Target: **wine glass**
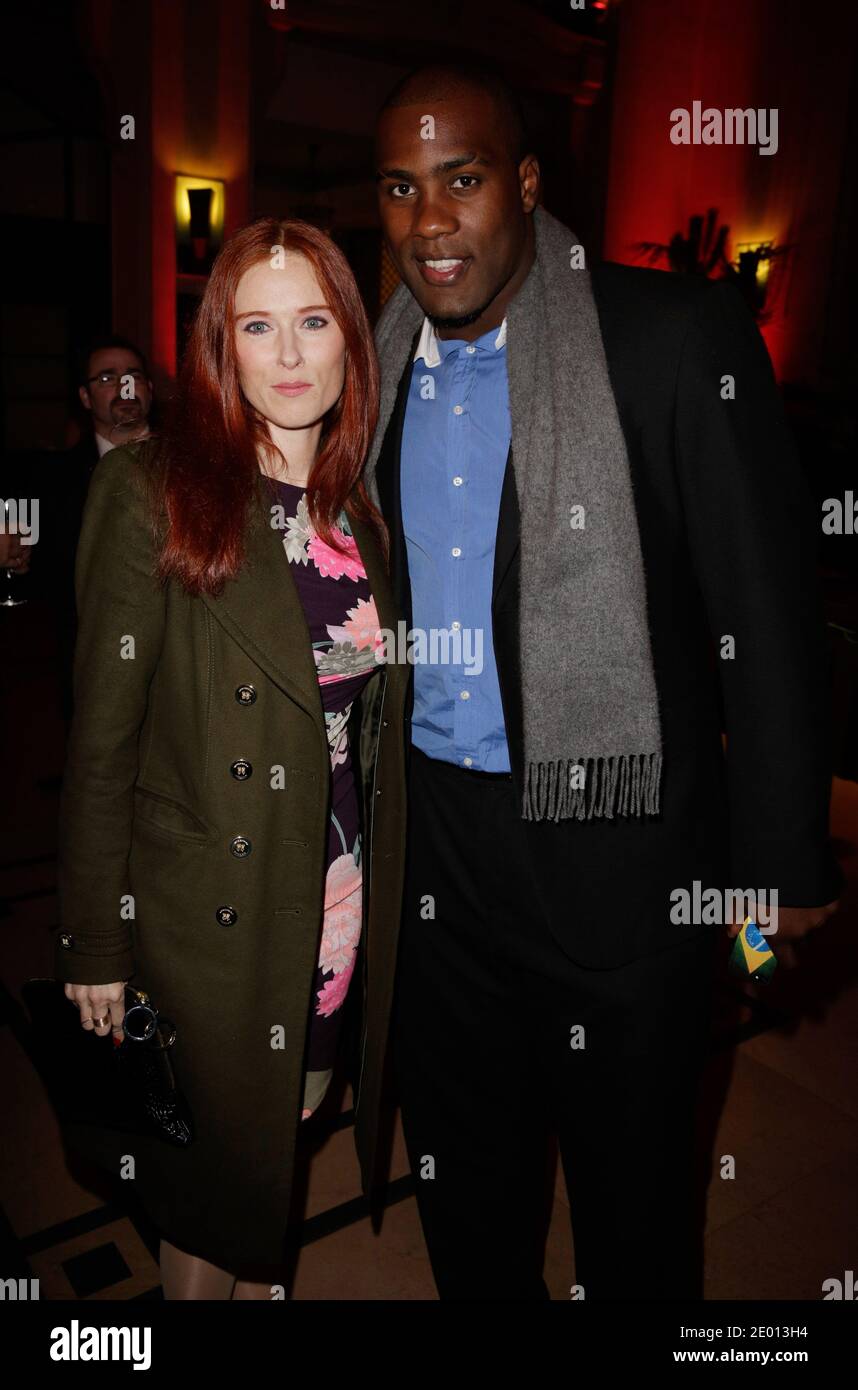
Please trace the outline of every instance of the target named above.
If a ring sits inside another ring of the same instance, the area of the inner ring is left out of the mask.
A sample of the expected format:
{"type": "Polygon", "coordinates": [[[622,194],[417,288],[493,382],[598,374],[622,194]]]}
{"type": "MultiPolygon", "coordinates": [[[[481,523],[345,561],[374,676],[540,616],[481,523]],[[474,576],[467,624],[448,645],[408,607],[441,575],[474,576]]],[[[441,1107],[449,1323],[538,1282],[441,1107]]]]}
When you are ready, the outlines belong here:
{"type": "MultiPolygon", "coordinates": [[[[16,569],[6,566],[5,571],[7,595],[0,601],[0,606],[6,607],[21,606],[27,602],[26,598],[17,598],[13,596],[13,591],[10,586],[12,580],[22,577],[16,569]]],[[[7,499],[4,503],[4,532],[9,535],[9,503],[7,499]]]]}

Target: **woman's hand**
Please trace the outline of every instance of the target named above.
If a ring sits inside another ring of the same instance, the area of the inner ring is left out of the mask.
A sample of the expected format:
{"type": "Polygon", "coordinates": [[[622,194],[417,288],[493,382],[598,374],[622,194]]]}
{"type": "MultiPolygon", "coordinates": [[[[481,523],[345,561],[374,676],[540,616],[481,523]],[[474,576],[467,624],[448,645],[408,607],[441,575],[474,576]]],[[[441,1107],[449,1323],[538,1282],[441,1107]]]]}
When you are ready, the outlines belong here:
{"type": "Polygon", "coordinates": [[[64,984],[65,995],[76,1004],[80,1012],[82,1027],[88,1031],[94,1031],[100,1036],[105,1036],[112,1029],[114,1037],[122,1038],[123,1034],[122,1024],[125,1012],[124,997],[125,981],[99,985],[64,984]]]}

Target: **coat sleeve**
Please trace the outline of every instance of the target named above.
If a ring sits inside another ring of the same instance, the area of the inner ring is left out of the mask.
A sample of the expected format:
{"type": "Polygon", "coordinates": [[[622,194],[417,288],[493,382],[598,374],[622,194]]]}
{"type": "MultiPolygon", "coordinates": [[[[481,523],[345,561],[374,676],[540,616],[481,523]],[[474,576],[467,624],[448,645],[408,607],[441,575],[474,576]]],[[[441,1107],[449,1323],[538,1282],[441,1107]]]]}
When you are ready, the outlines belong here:
{"type": "Polygon", "coordinates": [[[816,566],[816,537],[813,503],[803,477],[765,344],[741,296],[731,285],[709,283],[692,309],[677,375],[675,408],[676,456],[692,560],[707,610],[723,692],[726,728],[732,888],[777,890],[780,906],[816,906],[837,897],[844,881],[828,843],[830,780],[828,660],[816,566]]]}
{"type": "Polygon", "coordinates": [[[104,984],[128,979],[134,972],[133,917],[128,904],[128,864],[133,816],[133,793],[138,771],[138,740],[164,635],[166,602],[163,588],[154,577],[156,550],[145,494],[142,468],[133,449],[117,449],[103,456],[92,474],[74,569],[79,622],[74,661],[74,707],[60,807],[59,842],[60,930],[55,943],[55,978],[76,984],[104,984]]]}

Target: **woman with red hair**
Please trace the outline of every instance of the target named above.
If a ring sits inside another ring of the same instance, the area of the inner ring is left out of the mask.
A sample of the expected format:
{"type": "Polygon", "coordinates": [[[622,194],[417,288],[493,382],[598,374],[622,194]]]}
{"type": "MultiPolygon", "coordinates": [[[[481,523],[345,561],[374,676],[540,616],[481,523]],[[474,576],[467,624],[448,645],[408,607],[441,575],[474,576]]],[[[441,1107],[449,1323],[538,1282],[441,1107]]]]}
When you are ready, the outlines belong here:
{"type": "Polygon", "coordinates": [[[334,242],[304,221],[263,219],[235,234],[217,259],[193,325],[171,418],[160,438],[105,454],[93,473],[77,559],[79,630],[75,659],[75,703],[61,809],[61,923],[55,966],[85,1030],[122,1042],[125,981],[144,991],[176,1027],[175,1068],[194,1121],[194,1139],[187,1147],[172,1146],[161,1136],[79,1126],[70,1137],[79,1149],[125,1178],[130,1157],[135,1190],[159,1232],[162,1281],[166,1298],[268,1298],[282,1277],[296,1149],[330,1082],[339,1048],[352,1067],[356,1141],[364,1192],[371,1193],[397,939],[404,848],[403,667],[386,663],[382,631],[396,628],[383,525],[360,479],[378,413],[378,374],[369,324],[350,269],[334,242]]]}

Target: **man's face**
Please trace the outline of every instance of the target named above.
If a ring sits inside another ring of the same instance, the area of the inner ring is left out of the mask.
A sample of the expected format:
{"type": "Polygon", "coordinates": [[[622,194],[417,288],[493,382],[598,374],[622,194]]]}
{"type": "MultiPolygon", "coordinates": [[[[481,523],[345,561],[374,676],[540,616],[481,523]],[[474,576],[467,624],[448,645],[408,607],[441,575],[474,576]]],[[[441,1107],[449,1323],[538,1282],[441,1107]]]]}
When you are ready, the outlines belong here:
{"type": "Polygon", "coordinates": [[[84,407],[92,411],[94,427],[103,436],[116,439],[146,425],[152,403],[152,383],[147,378],[137,354],[126,348],[103,348],[90,354],[87,373],[88,381],[78,392],[84,407]]]}
{"type": "Polygon", "coordinates": [[[405,284],[436,327],[456,328],[458,319],[474,325],[473,337],[502,320],[505,305],[529,269],[528,248],[529,216],[538,199],[539,169],[533,156],[516,165],[504,125],[488,95],[474,90],[447,100],[388,109],[380,115],[376,136],[377,189],[382,227],[390,254],[405,284]],[[426,120],[433,117],[434,131],[426,120]]]}

